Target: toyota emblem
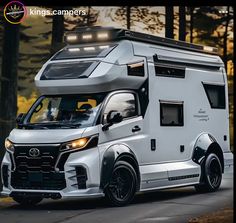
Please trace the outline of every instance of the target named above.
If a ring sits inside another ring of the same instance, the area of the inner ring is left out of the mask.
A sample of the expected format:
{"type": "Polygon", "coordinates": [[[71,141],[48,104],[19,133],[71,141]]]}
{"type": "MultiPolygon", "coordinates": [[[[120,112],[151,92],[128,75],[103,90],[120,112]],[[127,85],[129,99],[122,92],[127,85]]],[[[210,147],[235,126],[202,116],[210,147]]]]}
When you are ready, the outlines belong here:
{"type": "Polygon", "coordinates": [[[29,155],[32,157],[38,157],[40,154],[40,150],[36,148],[31,148],[29,151],[29,155]]]}

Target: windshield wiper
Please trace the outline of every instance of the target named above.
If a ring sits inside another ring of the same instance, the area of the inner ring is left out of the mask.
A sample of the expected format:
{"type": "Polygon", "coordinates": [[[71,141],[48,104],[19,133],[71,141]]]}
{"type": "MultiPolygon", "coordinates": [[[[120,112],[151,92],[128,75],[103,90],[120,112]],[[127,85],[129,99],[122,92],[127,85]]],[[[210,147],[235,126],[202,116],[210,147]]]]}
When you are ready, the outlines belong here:
{"type": "Polygon", "coordinates": [[[43,125],[40,123],[33,123],[35,124],[31,123],[26,123],[28,124],[19,124],[19,127],[23,127],[35,129],[34,128],[44,129],[48,129],[48,127],[44,125],[43,125]]]}
{"type": "Polygon", "coordinates": [[[59,122],[55,123],[51,122],[52,123],[34,123],[20,124],[20,127],[33,128],[48,129],[51,127],[55,127],[64,128],[62,127],[71,128],[77,128],[82,124],[76,123],[57,123],[59,122]]]}
{"type": "Polygon", "coordinates": [[[65,123],[61,122],[63,123],[49,123],[53,125],[55,124],[57,126],[62,127],[77,128],[82,124],[78,123],[65,123]]]}

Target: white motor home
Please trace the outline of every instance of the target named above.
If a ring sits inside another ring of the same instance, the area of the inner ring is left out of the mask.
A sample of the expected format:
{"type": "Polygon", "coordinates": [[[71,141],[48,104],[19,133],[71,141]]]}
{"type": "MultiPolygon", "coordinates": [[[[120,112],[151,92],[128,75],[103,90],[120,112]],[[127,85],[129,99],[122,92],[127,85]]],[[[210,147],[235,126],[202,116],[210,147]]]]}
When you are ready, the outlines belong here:
{"type": "Polygon", "coordinates": [[[13,129],[5,142],[6,152],[1,166],[3,187],[2,194],[9,196],[21,204],[36,204],[44,198],[85,198],[106,196],[113,205],[120,206],[129,203],[138,191],[147,191],[184,186],[195,186],[197,191],[216,191],[221,184],[222,174],[233,165],[233,157],[229,147],[229,118],[227,78],[222,60],[216,54],[216,48],[202,46],[115,28],[91,27],[93,28],[80,28],[65,35],[67,46],[58,52],[44,65],[35,78],[35,84],[42,94],[25,115],[21,114],[17,119],[17,128],[13,129]]]}

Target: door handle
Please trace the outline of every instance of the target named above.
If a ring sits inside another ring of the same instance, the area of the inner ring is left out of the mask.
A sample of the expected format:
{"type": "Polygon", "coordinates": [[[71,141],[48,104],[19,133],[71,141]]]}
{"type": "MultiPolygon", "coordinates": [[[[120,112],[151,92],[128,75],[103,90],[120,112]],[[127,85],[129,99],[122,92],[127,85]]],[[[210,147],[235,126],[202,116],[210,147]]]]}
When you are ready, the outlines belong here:
{"type": "Polygon", "coordinates": [[[132,128],[132,132],[136,132],[141,130],[141,128],[137,125],[132,128]]]}

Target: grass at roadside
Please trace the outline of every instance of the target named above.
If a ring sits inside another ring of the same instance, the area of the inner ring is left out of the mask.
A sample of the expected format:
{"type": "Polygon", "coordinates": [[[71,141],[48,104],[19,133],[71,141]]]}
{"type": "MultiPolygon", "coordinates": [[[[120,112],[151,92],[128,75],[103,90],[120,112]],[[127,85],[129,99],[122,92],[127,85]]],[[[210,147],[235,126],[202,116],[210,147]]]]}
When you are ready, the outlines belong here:
{"type": "Polygon", "coordinates": [[[8,197],[0,197],[0,204],[3,202],[12,202],[13,201],[12,198],[8,197]]]}
{"type": "Polygon", "coordinates": [[[188,223],[233,223],[233,208],[232,208],[226,207],[228,208],[221,209],[215,212],[209,214],[194,218],[190,219],[188,223]]]}

